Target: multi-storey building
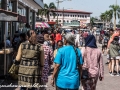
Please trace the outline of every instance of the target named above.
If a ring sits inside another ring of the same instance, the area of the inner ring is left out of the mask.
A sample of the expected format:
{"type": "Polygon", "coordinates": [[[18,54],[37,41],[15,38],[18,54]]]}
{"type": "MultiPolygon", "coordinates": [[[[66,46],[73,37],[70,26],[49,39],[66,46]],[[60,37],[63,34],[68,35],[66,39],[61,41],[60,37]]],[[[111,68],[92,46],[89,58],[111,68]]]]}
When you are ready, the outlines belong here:
{"type": "Polygon", "coordinates": [[[9,36],[13,36],[14,33],[20,29],[22,29],[25,25],[25,23],[29,23],[32,29],[36,29],[35,28],[36,14],[39,8],[40,9],[44,8],[44,7],[43,0],[0,0],[0,14],[2,13],[1,17],[2,15],[13,16],[17,18],[17,20],[15,22],[11,21],[12,22],[4,21],[4,23],[1,19],[0,22],[0,40],[1,42],[4,38],[3,36],[5,31],[7,32],[6,34],[6,38],[9,34],[9,36]]]}
{"type": "MultiPolygon", "coordinates": [[[[80,26],[83,27],[81,26],[86,26],[89,22],[90,24],[90,15],[93,13],[89,12],[76,10],[56,10],[54,11],[56,14],[55,18],[52,13],[52,11],[49,16],[50,16],[50,21],[48,22],[57,22],[57,15],[58,17],[58,24],[64,25],[62,24],[66,23],[70,23],[75,20],[78,20],[76,21],[80,22],[80,26]]],[[[44,16],[46,22],[47,21],[49,20],[45,17],[44,16]]]]}

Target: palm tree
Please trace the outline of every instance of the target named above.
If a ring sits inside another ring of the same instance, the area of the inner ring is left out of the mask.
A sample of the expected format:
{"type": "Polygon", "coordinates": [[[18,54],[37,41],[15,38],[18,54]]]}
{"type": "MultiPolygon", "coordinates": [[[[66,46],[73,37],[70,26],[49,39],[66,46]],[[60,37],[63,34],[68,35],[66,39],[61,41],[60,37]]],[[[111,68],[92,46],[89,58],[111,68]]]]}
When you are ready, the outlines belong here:
{"type": "Polygon", "coordinates": [[[103,24],[105,27],[105,23],[109,23],[109,25],[110,25],[113,15],[113,11],[111,10],[107,11],[106,11],[100,15],[100,19],[102,20],[104,24],[103,24]]]}
{"type": "Polygon", "coordinates": [[[52,12],[54,19],[56,15],[57,14],[53,11],[56,10],[56,7],[54,3],[52,1],[49,5],[45,4],[44,5],[44,9],[42,9],[38,10],[38,11],[37,15],[41,15],[42,18],[43,16],[43,15],[47,17],[48,21],[50,21],[50,17],[49,16],[50,12],[52,12]]]}
{"type": "Polygon", "coordinates": [[[92,30],[94,23],[95,20],[97,20],[93,17],[90,18],[90,22],[91,30],[92,30]]]}
{"type": "Polygon", "coordinates": [[[118,5],[112,5],[108,6],[110,7],[113,13],[114,17],[114,31],[116,28],[116,17],[118,16],[119,19],[120,17],[119,16],[120,12],[119,14],[120,10],[120,6],[118,5]]]}

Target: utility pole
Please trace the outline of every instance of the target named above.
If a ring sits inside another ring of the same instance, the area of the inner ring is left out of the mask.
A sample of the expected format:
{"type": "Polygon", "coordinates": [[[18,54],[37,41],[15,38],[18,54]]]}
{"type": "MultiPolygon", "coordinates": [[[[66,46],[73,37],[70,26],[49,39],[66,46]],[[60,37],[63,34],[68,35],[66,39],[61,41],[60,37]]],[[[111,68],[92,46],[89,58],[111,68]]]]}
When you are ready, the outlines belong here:
{"type": "Polygon", "coordinates": [[[63,8],[63,27],[64,25],[64,6],[63,8]]]}
{"type": "MultiPolygon", "coordinates": [[[[57,28],[58,26],[58,16],[59,4],[65,1],[67,1],[65,0],[61,0],[63,1],[57,0],[57,28]]],[[[67,0],[68,1],[73,1],[71,0],[67,0]]]]}

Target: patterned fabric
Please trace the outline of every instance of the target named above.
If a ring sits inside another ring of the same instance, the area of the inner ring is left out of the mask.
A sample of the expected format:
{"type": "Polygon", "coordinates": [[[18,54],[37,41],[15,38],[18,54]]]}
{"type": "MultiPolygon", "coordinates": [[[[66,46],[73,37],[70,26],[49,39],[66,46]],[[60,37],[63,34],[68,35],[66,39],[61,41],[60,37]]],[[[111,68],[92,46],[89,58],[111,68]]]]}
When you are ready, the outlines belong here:
{"type": "Polygon", "coordinates": [[[21,46],[22,48],[22,53],[21,60],[18,73],[18,85],[34,85],[36,83],[40,84],[41,78],[41,72],[40,67],[41,69],[40,64],[40,56],[41,46],[40,44],[34,45],[33,45],[28,42],[20,44],[23,46],[21,46]]]}
{"type": "Polygon", "coordinates": [[[92,77],[94,78],[90,78],[89,80],[82,80],[82,90],[96,90],[96,86],[98,78],[99,77],[92,77]]]}
{"type": "Polygon", "coordinates": [[[102,77],[104,77],[104,72],[103,59],[101,51],[99,50],[100,49],[87,47],[85,48],[86,47],[82,48],[81,53],[82,51],[82,55],[84,59],[83,69],[84,68],[88,68],[89,76],[91,77],[95,77],[99,75],[102,77]],[[85,55],[87,56],[84,56],[85,55]]]}
{"type": "Polygon", "coordinates": [[[45,60],[43,69],[42,78],[41,78],[43,82],[48,82],[48,74],[50,70],[50,67],[53,63],[53,53],[52,49],[48,46],[43,45],[45,57],[45,60]]]}

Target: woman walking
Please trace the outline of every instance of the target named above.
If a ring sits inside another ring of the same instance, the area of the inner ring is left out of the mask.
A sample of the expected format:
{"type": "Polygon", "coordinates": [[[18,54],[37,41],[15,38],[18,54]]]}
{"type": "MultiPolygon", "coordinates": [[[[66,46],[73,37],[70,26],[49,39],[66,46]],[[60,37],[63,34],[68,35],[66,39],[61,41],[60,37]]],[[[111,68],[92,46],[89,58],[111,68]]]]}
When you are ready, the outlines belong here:
{"type": "MultiPolygon", "coordinates": [[[[42,45],[44,49],[44,53],[45,57],[43,58],[45,58],[43,70],[41,79],[41,83],[42,85],[46,85],[46,84],[48,81],[48,77],[51,67],[51,66],[53,63],[53,51],[50,47],[43,44],[44,42],[43,38],[41,41],[41,37],[39,34],[37,37],[37,41],[42,44],[42,45]]],[[[46,90],[46,87],[41,87],[41,89],[39,90],[46,90]]]]}
{"type": "MultiPolygon", "coordinates": [[[[18,53],[16,57],[15,64],[18,64],[20,62],[18,74],[18,85],[23,85],[27,86],[28,90],[36,90],[34,89],[38,87],[37,85],[35,88],[29,87],[31,85],[32,87],[35,83],[36,84],[40,85],[41,83],[41,78],[42,68],[44,64],[44,50],[42,46],[37,41],[36,35],[34,31],[35,30],[29,30],[27,33],[28,39],[29,40],[25,42],[20,44],[18,51],[18,53]]],[[[21,90],[26,90],[26,88],[22,88],[21,90]]]]}
{"type": "Polygon", "coordinates": [[[56,82],[57,90],[78,90],[80,85],[80,78],[82,66],[83,63],[81,51],[80,50],[75,48],[75,37],[72,33],[68,33],[67,35],[66,33],[65,40],[65,44],[67,45],[61,48],[59,48],[59,49],[56,56],[54,61],[55,65],[53,74],[51,79],[51,83],[53,87],[54,85],[54,80],[56,76],[57,72],[58,74],[56,80],[56,82]]]}
{"type": "MultiPolygon", "coordinates": [[[[82,54],[84,62],[82,69],[85,70],[87,70],[88,74],[88,76],[85,80],[85,78],[82,79],[82,90],[96,90],[96,86],[98,78],[101,80],[99,81],[102,81],[104,76],[103,63],[102,52],[97,48],[96,41],[95,37],[93,35],[89,35],[85,40],[85,47],[83,47],[81,51],[82,51],[82,54]]],[[[83,74],[84,76],[84,73],[83,74]]]]}

